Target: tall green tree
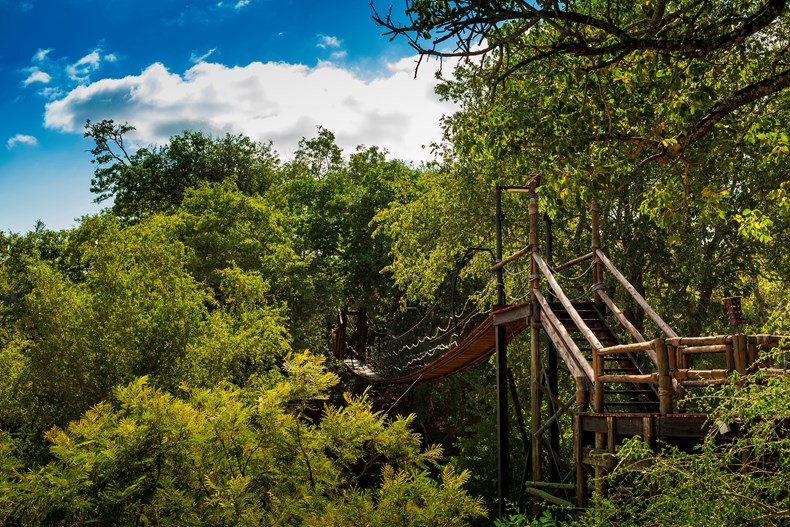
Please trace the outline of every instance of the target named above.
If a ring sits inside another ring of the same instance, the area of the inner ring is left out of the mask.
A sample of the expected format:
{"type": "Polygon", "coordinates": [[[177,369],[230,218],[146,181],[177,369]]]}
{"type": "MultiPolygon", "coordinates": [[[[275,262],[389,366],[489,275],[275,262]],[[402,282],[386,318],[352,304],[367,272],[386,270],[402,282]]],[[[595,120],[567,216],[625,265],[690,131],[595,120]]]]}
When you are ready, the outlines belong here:
{"type": "Polygon", "coordinates": [[[30,254],[18,257],[14,254],[0,262],[0,274],[4,288],[16,294],[14,300],[0,305],[3,327],[0,350],[7,366],[0,377],[0,427],[27,437],[34,455],[43,432],[54,425],[64,426],[93,405],[109,397],[114,387],[146,374],[155,385],[172,390],[183,380],[198,385],[212,385],[224,379],[243,386],[251,376],[265,373],[290,347],[283,301],[271,294],[271,287],[257,269],[243,269],[230,263],[215,273],[216,289],[197,279],[191,268],[190,248],[179,239],[179,226],[172,216],[155,215],[130,227],[109,216],[88,218],[69,237],[61,252],[80,262],[78,268],[61,269],[56,263],[30,254]],[[17,258],[23,258],[24,266],[16,265],[17,258]]]}
{"type": "Polygon", "coordinates": [[[400,161],[387,159],[386,152],[374,147],[360,147],[346,159],[335,142],[334,133],[320,128],[316,137],[302,140],[293,161],[284,166],[289,208],[296,233],[295,247],[298,253],[311,261],[311,275],[318,289],[313,310],[323,314],[324,324],[333,324],[337,309],[344,305],[368,311],[370,315],[391,318],[398,308],[399,293],[386,269],[391,263],[392,236],[387,233],[376,233],[374,218],[396,200],[410,200],[423,172],[400,161]]]}
{"type": "Polygon", "coordinates": [[[266,191],[277,179],[279,160],[270,143],[258,143],[243,135],[227,135],[217,139],[201,132],[187,131],[174,137],[164,146],[138,147],[127,138],[136,129],[127,123],[120,125],[111,120],[104,120],[97,123],[87,122],[85,136],[93,140],[95,145],[91,152],[94,157],[92,161],[96,166],[90,189],[97,195],[97,203],[113,198],[112,210],[117,216],[133,221],[151,213],[171,211],[183,200],[187,189],[196,187],[203,183],[220,182],[233,176],[240,190],[249,195],[266,191]]]}
{"type": "MultiPolygon", "coordinates": [[[[482,236],[481,207],[465,208],[474,192],[490,192],[493,184],[524,184],[536,173],[540,178],[541,206],[558,220],[554,232],[584,232],[584,221],[579,215],[595,198],[604,204],[607,249],[638,289],[657,301],[659,310],[672,320],[675,311],[691,314],[671,321],[680,330],[693,335],[710,329],[721,312],[710,309],[717,297],[749,293],[760,272],[781,280],[789,276],[780,235],[788,226],[787,200],[788,166],[784,133],[788,118],[784,68],[788,38],[784,2],[746,4],[662,2],[652,4],[599,2],[532,6],[522,2],[408,2],[409,22],[400,25],[391,18],[378,21],[406,38],[426,55],[479,57],[461,65],[439,90],[442,95],[461,104],[461,111],[445,119],[449,164],[433,198],[449,204],[447,236],[420,258],[433,269],[431,288],[462,245],[452,241],[466,220],[482,236]],[[470,44],[479,37],[487,39],[479,48],[470,44]],[[458,51],[446,51],[451,42],[458,46],[458,51]],[[661,251],[651,250],[659,239],[661,251]]],[[[406,274],[420,252],[406,249],[405,241],[394,266],[415,291],[423,286],[406,274]]],[[[577,234],[558,244],[559,250],[572,257],[581,239],[577,234]]],[[[413,239],[428,236],[431,230],[418,221],[413,239]]],[[[428,198],[400,210],[429,210],[428,198]]],[[[509,210],[523,218],[523,207],[516,202],[509,210]]]]}

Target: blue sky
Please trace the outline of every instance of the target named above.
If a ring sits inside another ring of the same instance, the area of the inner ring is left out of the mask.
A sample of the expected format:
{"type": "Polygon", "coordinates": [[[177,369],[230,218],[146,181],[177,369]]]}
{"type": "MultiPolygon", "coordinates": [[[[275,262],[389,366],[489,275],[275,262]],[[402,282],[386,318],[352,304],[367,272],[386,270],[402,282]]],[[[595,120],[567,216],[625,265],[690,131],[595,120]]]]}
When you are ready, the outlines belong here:
{"type": "MultiPolygon", "coordinates": [[[[373,23],[368,0],[319,1],[315,0],[193,0],[0,0],[0,231],[25,232],[39,219],[52,229],[70,228],[78,218],[107,206],[94,204],[89,188],[93,168],[90,161],[91,142],[81,137],[85,120],[111,119],[133,125],[138,129],[130,139],[141,145],[159,144],[187,128],[212,134],[243,133],[257,140],[272,141],[283,158],[287,160],[301,137],[314,135],[318,125],[335,131],[339,144],[350,153],[359,143],[387,148],[393,157],[418,162],[430,159],[429,149],[422,147],[441,138],[439,118],[453,109],[433,94],[435,64],[422,68],[414,80],[415,58],[405,42],[390,42],[373,23]]],[[[375,2],[382,11],[388,8],[389,1],[375,2]]]]}

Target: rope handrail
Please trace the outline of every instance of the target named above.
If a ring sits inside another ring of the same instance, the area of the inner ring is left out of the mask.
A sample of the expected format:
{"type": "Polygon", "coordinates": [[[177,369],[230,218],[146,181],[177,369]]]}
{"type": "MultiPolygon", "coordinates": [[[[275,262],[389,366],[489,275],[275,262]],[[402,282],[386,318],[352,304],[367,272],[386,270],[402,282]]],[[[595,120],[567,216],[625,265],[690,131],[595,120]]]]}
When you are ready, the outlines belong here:
{"type": "Polygon", "coordinates": [[[606,305],[615,318],[631,335],[636,342],[645,342],[646,340],[642,334],[637,329],[625,316],[621,310],[602,288],[594,288],[597,295],[606,305]]]}
{"type": "Polygon", "coordinates": [[[566,329],[553,312],[544,296],[537,289],[534,293],[539,305],[541,309],[541,314],[545,316],[549,321],[551,325],[550,327],[544,324],[544,328],[553,333],[560,338],[554,339],[565,343],[565,347],[561,346],[557,346],[557,350],[561,355],[566,364],[575,378],[584,375],[591,383],[594,378],[593,369],[576,344],[568,333],[566,329]]]}
{"type": "MultiPolygon", "coordinates": [[[[371,382],[394,384],[402,384],[416,382],[427,382],[439,380],[456,374],[478,364],[483,361],[495,351],[493,334],[497,326],[494,325],[494,314],[498,311],[492,310],[486,319],[476,326],[463,340],[448,348],[444,353],[419,369],[410,373],[392,376],[384,375],[370,366],[367,361],[357,358],[351,358],[344,360],[345,365],[359,376],[371,382]]],[[[517,319],[506,324],[508,342],[527,327],[526,319],[517,319]]],[[[512,308],[519,306],[508,306],[512,308]]]]}

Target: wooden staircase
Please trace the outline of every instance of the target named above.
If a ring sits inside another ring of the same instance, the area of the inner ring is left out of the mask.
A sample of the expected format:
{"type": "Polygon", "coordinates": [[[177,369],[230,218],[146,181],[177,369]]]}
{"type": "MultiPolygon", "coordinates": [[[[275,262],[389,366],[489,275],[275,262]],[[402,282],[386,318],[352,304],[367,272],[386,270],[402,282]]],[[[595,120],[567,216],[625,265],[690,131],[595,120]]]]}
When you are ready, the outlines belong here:
{"type": "MultiPolygon", "coordinates": [[[[623,383],[605,391],[604,408],[605,412],[625,412],[658,413],[659,409],[658,393],[652,385],[623,383]]],[[[593,302],[574,302],[573,307],[581,316],[586,326],[591,329],[600,342],[607,348],[623,344],[620,339],[606,321],[603,315],[593,302]]],[[[581,331],[560,302],[550,302],[549,307],[563,325],[588,361],[592,365],[592,348],[581,331]]],[[[641,375],[645,373],[634,355],[630,354],[604,357],[604,375],[641,375]]],[[[553,346],[563,346],[561,339],[557,342],[552,339],[553,346]]]]}

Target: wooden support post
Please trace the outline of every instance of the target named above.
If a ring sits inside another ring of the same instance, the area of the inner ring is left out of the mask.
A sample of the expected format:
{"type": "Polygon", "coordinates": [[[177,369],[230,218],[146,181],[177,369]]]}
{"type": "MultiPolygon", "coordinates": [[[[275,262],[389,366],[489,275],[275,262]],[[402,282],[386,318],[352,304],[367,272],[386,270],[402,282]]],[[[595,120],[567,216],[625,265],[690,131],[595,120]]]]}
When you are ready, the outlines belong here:
{"type": "Polygon", "coordinates": [[[614,454],[615,452],[617,436],[616,437],[615,419],[613,415],[609,415],[606,417],[607,423],[607,450],[610,454],[614,454]]]}
{"type": "Polygon", "coordinates": [[[587,379],[580,375],[575,377],[575,389],[576,400],[575,411],[573,419],[573,437],[574,459],[576,466],[576,489],[577,507],[582,508],[587,508],[587,496],[588,492],[587,471],[583,462],[583,432],[581,424],[581,414],[586,412],[588,396],[587,387],[587,379]]]}
{"type": "Polygon", "coordinates": [[[655,434],[653,424],[653,419],[648,416],[644,416],[642,425],[643,431],[643,440],[654,452],[656,447],[655,434]]]}
{"type": "Polygon", "coordinates": [[[661,415],[666,415],[673,412],[673,389],[666,343],[663,338],[657,338],[653,342],[659,378],[658,385],[659,406],[661,415]]]}
{"type": "Polygon", "coordinates": [[[541,411],[542,409],[542,390],[540,390],[541,368],[542,370],[540,344],[540,328],[533,327],[531,331],[531,351],[530,355],[531,361],[530,375],[531,431],[532,481],[542,481],[542,462],[541,458],[542,452],[541,443],[538,437],[542,419],[541,411]]]}
{"type": "Polygon", "coordinates": [[[757,343],[753,339],[749,337],[747,345],[747,370],[752,373],[757,371],[758,367],[757,363],[759,356],[757,343]]]}
{"type": "Polygon", "coordinates": [[[588,403],[588,389],[587,378],[581,374],[574,377],[575,383],[575,414],[584,413],[587,411],[588,403]]]}
{"type": "Polygon", "coordinates": [[[740,333],[733,336],[732,349],[735,369],[741,377],[747,374],[748,360],[748,350],[747,335],[740,333]]]}
{"type": "MultiPolygon", "coordinates": [[[[688,355],[683,354],[683,349],[680,344],[672,343],[671,345],[668,340],[664,340],[668,348],[668,354],[670,358],[670,371],[672,372],[673,382],[677,382],[677,372],[682,369],[688,369],[688,355]]],[[[677,393],[678,399],[682,399],[685,397],[686,391],[684,387],[678,383],[677,386],[677,393]]]]}
{"type": "Polygon", "coordinates": [[[593,382],[594,386],[593,403],[592,402],[593,411],[599,413],[604,411],[604,384],[601,379],[604,374],[604,357],[600,354],[598,350],[592,349],[594,377],[593,382]]]}
{"type": "MultiPolygon", "coordinates": [[[[500,518],[505,517],[507,502],[510,498],[509,475],[509,428],[507,362],[507,343],[506,326],[496,326],[496,359],[497,412],[498,466],[498,510],[500,518]]],[[[497,186],[495,190],[496,222],[496,257],[497,263],[501,262],[503,246],[502,235],[502,226],[504,217],[501,204],[501,187],[497,186]]],[[[499,305],[504,305],[506,301],[503,270],[500,266],[496,271],[497,279],[497,301],[499,305]]]]}
{"type": "MultiPolygon", "coordinates": [[[[606,496],[605,470],[602,464],[596,464],[594,468],[595,492],[598,497],[603,498],[606,496]]],[[[601,453],[604,449],[606,440],[604,432],[595,432],[595,447],[596,453],[601,453]]]]}

